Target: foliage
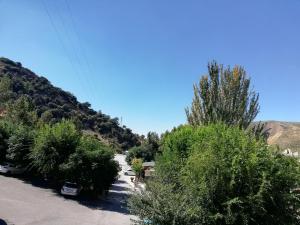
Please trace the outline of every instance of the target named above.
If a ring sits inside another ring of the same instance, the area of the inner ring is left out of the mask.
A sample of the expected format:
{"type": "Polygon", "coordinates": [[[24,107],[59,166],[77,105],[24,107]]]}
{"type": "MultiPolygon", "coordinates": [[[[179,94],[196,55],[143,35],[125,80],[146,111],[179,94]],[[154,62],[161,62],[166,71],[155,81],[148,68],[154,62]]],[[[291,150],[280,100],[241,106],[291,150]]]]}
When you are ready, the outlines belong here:
{"type": "Polygon", "coordinates": [[[84,136],[80,138],[80,142],[75,152],[71,154],[67,161],[61,167],[62,170],[66,179],[76,182],[82,185],[84,189],[88,190],[92,190],[97,193],[101,192],[103,190],[107,190],[113,182],[118,173],[118,163],[113,160],[114,154],[112,150],[100,142],[95,138],[91,136],[84,136]]]}
{"type": "Polygon", "coordinates": [[[69,121],[62,120],[62,122],[52,125],[47,124],[41,127],[38,131],[34,141],[34,145],[31,154],[31,159],[33,160],[33,164],[42,174],[51,176],[56,177],[60,175],[59,166],[68,159],[69,155],[75,152],[75,151],[80,139],[80,133],[76,129],[75,125],[69,121]]]}
{"type": "Polygon", "coordinates": [[[224,69],[222,65],[219,65],[214,61],[208,65],[208,75],[202,77],[198,85],[194,84],[194,98],[191,107],[186,109],[188,123],[192,125],[206,125],[212,123],[222,122],[229,125],[234,125],[246,129],[255,118],[259,111],[259,105],[258,103],[259,95],[249,89],[250,85],[250,79],[247,77],[246,72],[242,67],[236,65],[233,69],[227,68],[224,69]]]}
{"type": "Polygon", "coordinates": [[[44,125],[38,130],[34,142],[33,148],[30,154],[31,159],[34,167],[43,175],[58,183],[65,181],[69,181],[76,182],[82,186],[86,191],[92,191],[96,194],[108,189],[113,182],[118,172],[118,163],[114,159],[114,154],[113,150],[92,136],[82,135],[76,128],[74,124],[70,121],[63,120],[62,122],[51,125],[44,125]]]}
{"type": "Polygon", "coordinates": [[[290,191],[300,185],[300,166],[296,160],[279,154],[268,147],[264,141],[259,140],[236,127],[228,127],[222,124],[197,127],[184,126],[167,135],[163,141],[163,152],[156,162],[156,174],[153,180],[148,183],[146,191],[132,196],[129,203],[132,213],[138,215],[141,220],[136,222],[140,224],[147,224],[142,221],[151,220],[153,225],[172,225],[192,224],[211,225],[270,225],[275,223],[279,225],[299,224],[300,195],[290,191]]]}
{"type": "Polygon", "coordinates": [[[132,164],[131,163],[134,158],[139,158],[143,160],[145,162],[153,161],[154,160],[156,155],[159,151],[160,141],[160,139],[157,133],[153,132],[149,132],[147,135],[147,137],[142,143],[140,146],[136,146],[130,149],[129,150],[126,157],[126,161],[128,164],[132,164]]]}
{"type": "Polygon", "coordinates": [[[16,126],[10,121],[4,120],[0,120],[0,163],[5,161],[6,160],[6,156],[8,147],[8,141],[10,137],[13,133],[13,130],[14,132],[16,126]]]}
{"type": "Polygon", "coordinates": [[[0,81],[0,105],[1,109],[5,108],[6,107],[6,103],[12,99],[14,95],[14,93],[12,91],[12,83],[11,79],[7,76],[3,76],[1,80],[0,81]]]}
{"type": "Polygon", "coordinates": [[[35,132],[31,127],[24,126],[22,125],[18,125],[20,126],[16,127],[11,135],[8,140],[8,147],[7,151],[6,158],[7,159],[13,162],[14,162],[14,164],[26,167],[30,164],[29,155],[33,143],[35,132]]]}
{"type": "Polygon", "coordinates": [[[6,115],[6,118],[14,123],[32,127],[36,125],[37,121],[37,117],[35,109],[33,104],[28,96],[25,95],[20,97],[13,103],[8,103],[6,115]]]}
{"type": "Polygon", "coordinates": [[[81,129],[91,130],[100,134],[102,138],[108,140],[114,147],[122,150],[126,150],[132,147],[140,144],[139,136],[135,134],[128,128],[124,126],[120,126],[118,119],[104,114],[101,111],[97,112],[90,108],[92,106],[88,103],[82,103],[78,102],[75,96],[58,88],[53,86],[46,78],[38,76],[29,70],[22,67],[22,65],[5,58],[0,58],[0,114],[3,108],[10,106],[11,113],[6,114],[16,120],[23,118],[25,124],[32,122],[29,118],[34,115],[25,114],[27,109],[30,108],[30,112],[34,114],[44,122],[53,124],[65,119],[71,119],[76,122],[81,129]],[[24,102],[25,98],[30,101],[24,102]],[[34,112],[32,111],[32,107],[34,107],[34,112]]]}
{"type": "Polygon", "coordinates": [[[132,168],[135,173],[137,177],[140,177],[143,169],[143,161],[142,159],[134,158],[132,161],[131,166],[132,164],[132,168]]]}

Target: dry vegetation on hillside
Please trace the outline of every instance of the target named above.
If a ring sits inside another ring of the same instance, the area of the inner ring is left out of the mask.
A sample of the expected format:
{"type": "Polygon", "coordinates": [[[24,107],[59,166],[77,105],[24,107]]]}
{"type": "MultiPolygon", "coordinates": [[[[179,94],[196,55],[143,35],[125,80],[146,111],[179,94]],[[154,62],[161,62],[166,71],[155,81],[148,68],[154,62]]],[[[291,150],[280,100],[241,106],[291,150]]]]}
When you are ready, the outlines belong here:
{"type": "Polygon", "coordinates": [[[300,151],[300,122],[291,122],[271,121],[267,121],[266,124],[266,129],[268,130],[269,134],[268,143],[272,145],[277,145],[282,149],[290,148],[291,150],[296,151],[300,151]]]}

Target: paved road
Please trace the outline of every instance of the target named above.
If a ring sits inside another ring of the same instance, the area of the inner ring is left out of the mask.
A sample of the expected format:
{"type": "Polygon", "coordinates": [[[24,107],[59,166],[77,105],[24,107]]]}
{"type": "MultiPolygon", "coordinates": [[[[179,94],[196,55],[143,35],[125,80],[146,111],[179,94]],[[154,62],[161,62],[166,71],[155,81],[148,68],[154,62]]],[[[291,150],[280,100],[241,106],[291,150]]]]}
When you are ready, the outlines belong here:
{"type": "MultiPolygon", "coordinates": [[[[130,218],[133,218],[126,209],[125,204],[127,194],[131,189],[130,178],[121,173],[121,177],[112,187],[109,193],[109,197],[105,200],[99,201],[90,201],[82,199],[77,200],[64,198],[58,194],[53,190],[39,184],[29,183],[21,179],[0,175],[0,225],[87,225],[127,225],[131,224],[130,218]]],[[[116,158],[120,163],[124,170],[127,166],[124,156],[118,154],[116,158]]]]}

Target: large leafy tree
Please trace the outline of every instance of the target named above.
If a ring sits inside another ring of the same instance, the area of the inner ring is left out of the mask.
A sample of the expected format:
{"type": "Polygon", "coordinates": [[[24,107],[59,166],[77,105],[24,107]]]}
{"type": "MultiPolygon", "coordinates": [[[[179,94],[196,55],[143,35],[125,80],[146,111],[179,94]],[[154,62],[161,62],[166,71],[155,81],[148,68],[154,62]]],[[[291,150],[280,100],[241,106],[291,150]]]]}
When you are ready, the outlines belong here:
{"type": "Polygon", "coordinates": [[[299,162],[295,159],[287,157],[275,152],[266,145],[264,141],[257,140],[254,136],[237,127],[231,127],[221,124],[196,127],[184,126],[175,130],[164,138],[162,146],[163,151],[156,163],[156,173],[154,179],[147,184],[147,190],[133,195],[129,202],[132,213],[138,215],[140,219],[136,224],[169,225],[180,225],[184,224],[197,225],[290,225],[299,224],[300,195],[293,191],[300,183],[300,169],[299,162]]]}
{"type": "Polygon", "coordinates": [[[82,185],[84,189],[93,191],[98,193],[104,190],[108,190],[110,186],[113,182],[118,173],[118,163],[114,159],[114,152],[107,146],[100,142],[95,137],[91,136],[82,136],[78,145],[75,152],[71,154],[66,162],[59,167],[63,172],[64,176],[68,179],[76,182],[82,185]]]}
{"type": "Polygon", "coordinates": [[[67,160],[70,154],[74,153],[78,145],[80,138],[80,134],[73,123],[69,121],[63,120],[62,122],[51,125],[46,124],[39,129],[35,138],[33,148],[31,152],[30,156],[33,162],[34,167],[44,175],[49,175],[55,177],[59,176],[60,174],[59,166],[67,160]]]}
{"type": "Polygon", "coordinates": [[[186,112],[188,123],[192,125],[204,125],[212,123],[221,122],[230,125],[236,125],[244,129],[248,128],[259,112],[259,102],[258,104],[259,95],[250,89],[250,79],[247,75],[243,67],[235,66],[232,70],[230,67],[226,68],[214,61],[208,64],[208,75],[203,76],[200,80],[199,84],[194,84],[194,98],[191,107],[186,109],[186,112]]]}

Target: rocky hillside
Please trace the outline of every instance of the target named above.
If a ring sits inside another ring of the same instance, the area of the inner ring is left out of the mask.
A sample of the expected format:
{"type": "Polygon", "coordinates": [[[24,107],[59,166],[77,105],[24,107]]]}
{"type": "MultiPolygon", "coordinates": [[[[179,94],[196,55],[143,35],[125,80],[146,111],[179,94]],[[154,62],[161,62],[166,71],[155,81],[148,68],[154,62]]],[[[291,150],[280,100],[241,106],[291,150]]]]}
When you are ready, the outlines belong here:
{"type": "Polygon", "coordinates": [[[291,122],[271,121],[266,121],[266,129],[268,130],[269,134],[268,143],[272,145],[277,145],[281,148],[284,149],[289,148],[294,151],[300,151],[300,122],[291,122]]]}
{"type": "MultiPolygon", "coordinates": [[[[0,104],[3,105],[3,103],[15,100],[21,96],[25,95],[29,97],[34,105],[38,116],[44,120],[51,123],[61,120],[62,118],[71,119],[77,122],[80,127],[84,130],[88,130],[97,134],[99,137],[118,148],[123,150],[139,144],[139,136],[135,134],[128,128],[124,126],[121,127],[117,118],[112,118],[100,111],[98,112],[90,108],[90,104],[86,102],[82,103],[78,102],[75,96],[70,93],[52,85],[45,77],[38,76],[33,72],[23,67],[21,63],[14,62],[6,58],[0,58],[0,104]]],[[[1,114],[5,109],[1,108],[1,114]]]]}

